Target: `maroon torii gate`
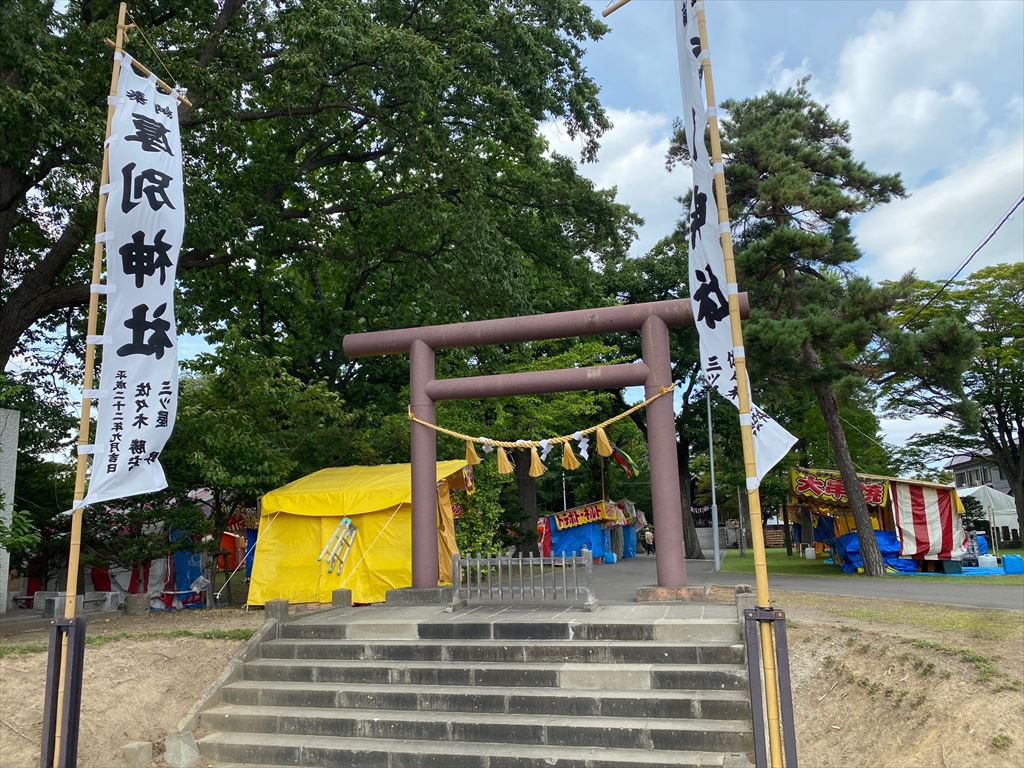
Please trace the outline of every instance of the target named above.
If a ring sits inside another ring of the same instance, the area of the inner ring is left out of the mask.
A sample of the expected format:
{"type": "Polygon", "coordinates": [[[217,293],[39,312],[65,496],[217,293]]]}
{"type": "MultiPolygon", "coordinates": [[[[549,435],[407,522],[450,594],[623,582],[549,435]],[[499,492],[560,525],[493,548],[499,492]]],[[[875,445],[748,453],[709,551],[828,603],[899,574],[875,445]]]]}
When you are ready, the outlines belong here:
{"type": "MultiPolygon", "coordinates": [[[[691,299],[683,299],[536,315],[345,335],[342,350],[351,358],[388,354],[410,354],[410,406],[418,419],[436,424],[435,402],[440,401],[584,390],[618,389],[643,384],[646,397],[652,397],[672,383],[668,329],[693,324],[691,299]],[[640,330],[643,362],[614,365],[448,379],[435,379],[435,351],[441,349],[600,335],[640,330]]],[[[655,561],[659,587],[685,587],[686,583],[681,506],[672,397],[662,397],[647,405],[647,432],[654,524],[659,538],[655,561]]],[[[438,578],[436,503],[436,431],[419,424],[411,423],[412,542],[412,587],[416,589],[437,588],[438,578]]],[[[747,310],[746,294],[740,294],[741,313],[747,310]]]]}

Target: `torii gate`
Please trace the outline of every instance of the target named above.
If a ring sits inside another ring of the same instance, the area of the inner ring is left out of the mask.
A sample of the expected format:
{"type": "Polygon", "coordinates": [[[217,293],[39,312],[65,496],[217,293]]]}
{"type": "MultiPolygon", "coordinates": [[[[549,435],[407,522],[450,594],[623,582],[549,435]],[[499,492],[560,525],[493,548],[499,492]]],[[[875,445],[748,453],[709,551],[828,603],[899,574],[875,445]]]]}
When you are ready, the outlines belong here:
{"type": "MultiPolygon", "coordinates": [[[[668,329],[694,324],[690,298],[674,300],[394,330],[345,335],[342,350],[351,358],[388,354],[410,354],[410,406],[418,419],[436,424],[436,401],[587,390],[615,389],[643,385],[648,398],[672,383],[668,329]],[[446,379],[435,379],[435,351],[440,349],[599,335],[640,330],[643,362],[579,368],[446,379]]],[[[657,578],[659,587],[684,587],[686,578],[673,400],[664,396],[647,405],[647,433],[654,524],[659,536],[656,557],[657,578]]],[[[437,588],[438,575],[436,503],[436,431],[419,424],[411,423],[412,543],[412,578],[414,590],[437,588]]],[[[742,314],[748,310],[746,293],[739,295],[742,314]]]]}

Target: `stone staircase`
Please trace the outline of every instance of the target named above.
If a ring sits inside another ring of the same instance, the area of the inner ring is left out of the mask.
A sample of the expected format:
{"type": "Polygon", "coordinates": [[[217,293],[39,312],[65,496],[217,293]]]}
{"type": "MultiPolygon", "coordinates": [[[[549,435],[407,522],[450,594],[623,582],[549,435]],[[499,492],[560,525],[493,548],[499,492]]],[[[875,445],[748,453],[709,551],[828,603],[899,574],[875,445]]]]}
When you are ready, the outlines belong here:
{"type": "Polygon", "coordinates": [[[199,752],[219,765],[381,768],[625,768],[747,767],[752,741],[747,679],[734,607],[710,605],[673,606],[677,617],[648,618],[627,606],[608,606],[588,614],[500,611],[494,616],[441,612],[410,617],[366,608],[320,614],[281,625],[278,639],[264,641],[258,657],[244,664],[242,678],[223,687],[219,703],[201,714],[199,752]]]}

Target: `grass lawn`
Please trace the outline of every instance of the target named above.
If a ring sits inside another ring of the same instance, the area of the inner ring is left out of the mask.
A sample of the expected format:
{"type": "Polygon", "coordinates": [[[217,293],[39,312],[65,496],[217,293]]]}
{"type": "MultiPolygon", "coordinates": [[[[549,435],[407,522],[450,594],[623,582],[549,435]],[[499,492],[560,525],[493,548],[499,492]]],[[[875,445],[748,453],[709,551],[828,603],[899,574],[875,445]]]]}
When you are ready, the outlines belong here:
{"type": "MultiPolygon", "coordinates": [[[[785,548],[770,548],[765,551],[769,575],[825,576],[830,577],[852,577],[856,575],[843,573],[838,566],[828,564],[821,560],[807,560],[796,555],[798,549],[794,546],[794,556],[787,557],[785,548]]],[[[1024,575],[977,576],[973,577],[943,576],[900,577],[892,574],[893,578],[916,578],[939,582],[952,582],[966,584],[976,584],[1024,586],[1024,575]]],[[[748,549],[742,557],[734,550],[727,550],[721,564],[721,572],[753,574],[753,556],[748,549]]],[[[1003,550],[1001,554],[1018,554],[1021,550],[1003,550]]]]}

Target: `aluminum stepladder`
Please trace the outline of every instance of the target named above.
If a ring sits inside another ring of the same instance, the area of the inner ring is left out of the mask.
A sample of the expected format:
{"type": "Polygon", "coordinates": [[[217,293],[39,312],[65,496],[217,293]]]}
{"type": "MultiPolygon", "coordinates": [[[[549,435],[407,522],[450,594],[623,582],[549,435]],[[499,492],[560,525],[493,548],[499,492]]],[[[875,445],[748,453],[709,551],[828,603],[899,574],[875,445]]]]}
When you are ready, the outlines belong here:
{"type": "Polygon", "coordinates": [[[317,559],[318,563],[327,558],[327,573],[341,574],[344,563],[353,545],[357,530],[348,517],[344,517],[335,529],[317,559]]]}

